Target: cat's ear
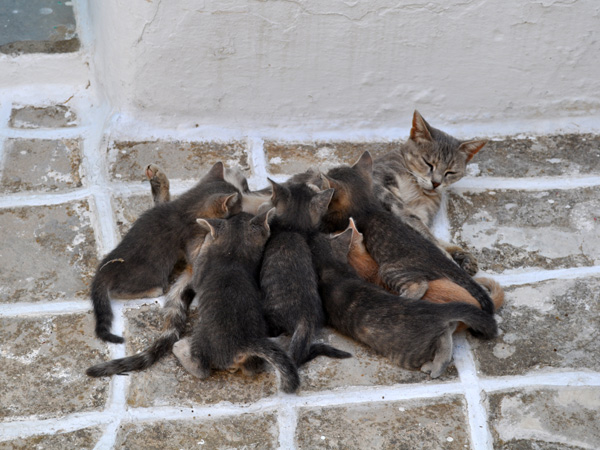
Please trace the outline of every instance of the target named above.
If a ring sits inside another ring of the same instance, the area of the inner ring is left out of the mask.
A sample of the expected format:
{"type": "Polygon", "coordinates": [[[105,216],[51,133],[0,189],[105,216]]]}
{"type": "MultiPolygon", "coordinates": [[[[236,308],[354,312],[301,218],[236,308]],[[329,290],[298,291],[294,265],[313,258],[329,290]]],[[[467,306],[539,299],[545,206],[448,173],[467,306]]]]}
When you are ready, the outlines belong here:
{"type": "Polygon", "coordinates": [[[337,260],[342,261],[347,261],[348,255],[350,249],[352,236],[352,231],[349,227],[346,230],[334,236],[331,240],[331,245],[334,256],[337,260]]]}
{"type": "Polygon", "coordinates": [[[203,179],[203,181],[214,180],[224,180],[224,167],[223,163],[219,161],[219,162],[215,163],[208,172],[203,179]]]}
{"type": "Polygon", "coordinates": [[[234,193],[229,195],[220,196],[220,204],[221,210],[225,213],[229,212],[239,201],[240,197],[238,193],[234,193]]]}
{"type": "Polygon", "coordinates": [[[417,143],[417,144],[422,143],[430,142],[433,140],[430,132],[428,123],[424,119],[416,109],[413,114],[412,127],[410,133],[410,139],[417,143]]]}
{"type": "Polygon", "coordinates": [[[361,156],[357,162],[352,166],[353,169],[366,176],[370,178],[372,177],[373,161],[372,157],[369,151],[365,151],[361,156]]]}
{"type": "Polygon", "coordinates": [[[222,219],[207,219],[199,218],[195,221],[197,221],[198,225],[206,231],[211,234],[214,239],[218,234],[221,224],[225,221],[222,219]]]}
{"type": "Polygon", "coordinates": [[[486,140],[477,140],[473,141],[464,142],[459,146],[459,150],[465,153],[466,157],[467,157],[466,161],[469,162],[473,157],[477,153],[485,146],[488,141],[486,140]]]}
{"type": "Polygon", "coordinates": [[[270,224],[275,216],[275,212],[276,208],[270,208],[269,210],[252,218],[250,222],[251,226],[256,226],[261,228],[267,232],[270,232],[270,224]]]}
{"type": "Polygon", "coordinates": [[[314,224],[318,224],[318,223],[325,214],[327,212],[328,206],[332,198],[335,191],[334,189],[328,189],[320,192],[312,198],[309,207],[309,211],[314,224]]]}
{"type": "Polygon", "coordinates": [[[284,186],[277,183],[269,178],[266,179],[270,182],[272,188],[271,203],[276,207],[280,202],[285,201],[289,197],[289,193],[288,189],[284,186]]]}
{"type": "Polygon", "coordinates": [[[359,245],[364,248],[363,239],[363,234],[359,232],[356,226],[354,219],[351,217],[349,220],[348,230],[349,229],[352,231],[351,236],[351,241],[352,245],[359,245]]]}
{"type": "Polygon", "coordinates": [[[321,173],[320,176],[321,181],[321,185],[322,189],[328,189],[333,188],[335,189],[333,185],[332,184],[332,180],[328,178],[325,174],[321,173]]]}

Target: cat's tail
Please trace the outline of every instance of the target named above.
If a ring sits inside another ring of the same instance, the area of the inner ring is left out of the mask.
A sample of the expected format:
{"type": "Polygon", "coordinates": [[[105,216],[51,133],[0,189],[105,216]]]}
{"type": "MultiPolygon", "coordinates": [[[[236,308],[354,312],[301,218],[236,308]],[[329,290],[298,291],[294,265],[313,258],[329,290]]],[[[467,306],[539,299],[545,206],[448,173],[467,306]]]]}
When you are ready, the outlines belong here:
{"type": "Polygon", "coordinates": [[[96,325],[95,330],[96,334],[101,340],[113,343],[123,343],[124,341],[123,337],[111,333],[111,329],[113,318],[113,314],[110,299],[108,293],[109,290],[104,281],[101,273],[97,273],[92,282],[91,291],[91,298],[93,305],[94,314],[96,319],[96,325]]]}
{"type": "Polygon", "coordinates": [[[466,324],[472,331],[474,335],[483,339],[492,339],[496,337],[498,333],[498,328],[494,316],[485,311],[471,305],[457,302],[442,305],[445,309],[444,316],[448,323],[461,321],[466,324]]]}
{"type": "Polygon", "coordinates": [[[249,353],[264,359],[272,365],[280,373],[281,381],[281,389],[287,393],[293,393],[299,388],[300,381],[297,369],[291,358],[275,343],[267,339],[257,342],[249,349],[249,353]]]}
{"type": "Polygon", "coordinates": [[[477,277],[473,279],[481,285],[488,291],[494,305],[495,311],[497,311],[503,306],[504,302],[504,291],[500,284],[494,280],[490,278],[482,277],[477,277]]]}
{"type": "Polygon", "coordinates": [[[181,287],[186,285],[185,281],[189,281],[185,271],[169,292],[164,309],[165,322],[164,331],[152,345],[136,355],[117,359],[95,365],[86,370],[86,374],[93,377],[109,376],[126,372],[143,370],[151,366],[171,351],[174,345],[179,339],[185,328],[189,307],[195,296],[195,292],[189,287],[181,287]]]}
{"type": "Polygon", "coordinates": [[[326,356],[332,358],[340,359],[344,359],[349,358],[353,356],[352,354],[323,343],[314,343],[310,345],[310,349],[305,359],[301,363],[301,365],[306,363],[317,357],[322,356],[326,356]]]}

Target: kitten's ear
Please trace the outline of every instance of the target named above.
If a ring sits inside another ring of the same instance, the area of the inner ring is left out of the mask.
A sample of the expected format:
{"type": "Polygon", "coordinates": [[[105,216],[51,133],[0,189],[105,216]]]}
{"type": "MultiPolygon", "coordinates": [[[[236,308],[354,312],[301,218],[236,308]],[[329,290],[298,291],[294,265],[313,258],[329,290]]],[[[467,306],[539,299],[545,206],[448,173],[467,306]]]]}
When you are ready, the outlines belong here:
{"type": "Polygon", "coordinates": [[[416,109],[413,115],[412,127],[410,133],[410,139],[417,143],[421,143],[430,142],[433,140],[430,132],[428,123],[424,119],[416,109]]]}
{"type": "Polygon", "coordinates": [[[251,219],[250,223],[252,226],[256,226],[260,227],[264,229],[268,232],[270,232],[270,224],[275,216],[275,212],[276,208],[270,208],[269,210],[259,215],[258,215],[251,219]]]}
{"type": "Polygon", "coordinates": [[[352,230],[351,237],[351,241],[352,245],[359,245],[364,248],[363,239],[363,234],[359,232],[356,226],[354,219],[351,217],[349,220],[349,224],[348,229],[352,230]]]}
{"type": "Polygon", "coordinates": [[[337,260],[343,261],[347,261],[348,254],[350,249],[352,236],[352,231],[349,227],[345,231],[338,234],[331,239],[331,245],[334,256],[337,260]]]}
{"type": "Polygon", "coordinates": [[[371,155],[369,151],[365,151],[361,156],[357,162],[351,167],[370,178],[372,176],[373,160],[371,155]]]}
{"type": "Polygon", "coordinates": [[[210,233],[214,239],[218,234],[218,230],[221,224],[225,220],[221,219],[207,219],[199,218],[196,220],[198,225],[206,231],[210,233]]]}
{"type": "Polygon", "coordinates": [[[280,202],[287,199],[289,192],[287,188],[277,183],[269,178],[266,179],[271,183],[272,189],[271,202],[275,207],[280,202]]]}
{"type": "Polygon", "coordinates": [[[328,206],[332,198],[335,191],[334,189],[327,189],[319,193],[312,198],[310,203],[309,210],[314,223],[317,224],[321,219],[326,212],[327,212],[328,206]]]}
{"type": "Polygon", "coordinates": [[[325,174],[321,173],[320,175],[321,183],[321,187],[322,189],[326,189],[335,188],[332,185],[331,181],[325,174]]]}
{"type": "Polygon", "coordinates": [[[224,167],[223,163],[219,161],[219,162],[215,163],[208,172],[203,179],[203,180],[207,181],[208,180],[224,180],[224,167]]]}
{"type": "Polygon", "coordinates": [[[238,193],[233,193],[233,194],[226,196],[222,196],[220,200],[220,205],[223,212],[226,213],[231,210],[240,199],[240,197],[238,193]]]}
{"type": "Polygon", "coordinates": [[[467,157],[466,161],[469,162],[477,152],[478,152],[487,144],[488,140],[478,140],[474,141],[463,142],[459,147],[459,150],[465,153],[467,157]]]}

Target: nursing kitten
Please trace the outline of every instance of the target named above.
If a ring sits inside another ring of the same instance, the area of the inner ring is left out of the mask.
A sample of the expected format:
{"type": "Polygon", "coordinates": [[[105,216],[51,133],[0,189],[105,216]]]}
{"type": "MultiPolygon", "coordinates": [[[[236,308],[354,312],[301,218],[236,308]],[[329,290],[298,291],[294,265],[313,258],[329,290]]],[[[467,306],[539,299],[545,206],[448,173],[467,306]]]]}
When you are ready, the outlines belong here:
{"type": "Polygon", "coordinates": [[[467,290],[477,301],[485,312],[494,313],[494,306],[489,294],[462,269],[452,261],[448,259],[436,245],[390,212],[384,209],[374,197],[372,178],[372,160],[369,152],[365,152],[353,167],[343,166],[331,169],[323,179],[336,191],[322,220],[323,231],[332,232],[345,230],[352,216],[358,228],[363,232],[366,249],[379,265],[379,275],[385,284],[405,298],[421,299],[429,287],[429,282],[436,280],[449,280],[467,290]]]}
{"type": "MultiPolygon", "coordinates": [[[[375,195],[386,209],[401,218],[434,242],[438,243],[429,230],[434,218],[440,207],[442,190],[459,180],[466,174],[466,165],[488,141],[482,140],[460,141],[428,124],[419,113],[415,110],[409,139],[399,148],[374,160],[373,169],[373,179],[375,195]]],[[[477,263],[473,255],[459,247],[440,241],[438,245],[445,250],[466,270],[473,276],[477,271],[477,263]]]]}
{"type": "MultiPolygon", "coordinates": [[[[471,305],[460,303],[438,304],[406,298],[399,298],[374,285],[359,278],[339,253],[334,253],[327,238],[319,234],[311,242],[313,257],[319,276],[319,290],[330,324],[340,332],[365,344],[405,369],[419,369],[429,374],[433,378],[439,377],[451,361],[453,345],[452,335],[459,321],[464,322],[480,336],[487,339],[495,337],[497,333],[497,326],[493,316],[471,305]]],[[[334,239],[347,239],[346,248],[349,242],[348,231],[334,239]]]]}
{"type": "Polygon", "coordinates": [[[325,317],[321,300],[318,291],[317,279],[307,239],[318,232],[319,222],[327,207],[333,193],[332,189],[317,193],[318,189],[304,184],[290,184],[286,187],[270,180],[272,187],[271,203],[276,209],[275,216],[271,222],[271,236],[267,242],[260,274],[260,284],[263,295],[262,308],[274,336],[284,333],[292,336],[288,352],[298,366],[320,355],[338,358],[347,358],[353,355],[324,344],[311,344],[318,332],[325,324],[325,317]]]}
{"type": "Polygon", "coordinates": [[[241,211],[241,200],[237,188],[224,180],[224,168],[221,162],[215,164],[196,186],[172,201],[160,202],[140,216],[116,248],[111,251],[101,262],[92,281],[91,294],[96,320],[96,334],[102,340],[122,344],[123,338],[110,332],[113,316],[109,297],[126,298],[160,295],[167,290],[169,277],[175,265],[183,254],[190,260],[194,255],[189,252],[188,248],[197,248],[193,241],[204,238],[205,231],[196,224],[196,217],[228,217],[241,211]]]}
{"type": "Polygon", "coordinates": [[[295,392],[300,384],[296,367],[286,353],[275,343],[268,339],[268,326],[261,309],[261,295],[257,281],[264,247],[270,233],[268,221],[272,210],[255,217],[243,212],[227,220],[211,219],[199,219],[198,223],[205,228],[208,233],[194,265],[191,287],[197,294],[200,320],[194,326],[191,339],[175,346],[174,353],[188,372],[200,378],[208,378],[212,369],[229,369],[239,366],[251,373],[261,366],[261,360],[265,360],[275,367],[281,376],[282,391],[295,392]]]}
{"type": "MultiPolygon", "coordinates": [[[[363,235],[358,231],[352,218],[350,218],[350,224],[346,232],[351,236],[349,242],[345,242],[341,239],[332,240],[332,246],[345,245],[346,247],[341,249],[341,254],[347,256],[347,260],[350,265],[363,280],[376,284],[392,293],[397,295],[383,281],[379,275],[379,266],[366,249],[363,239],[363,235]]],[[[447,279],[429,280],[428,288],[421,299],[436,303],[464,302],[480,308],[480,304],[468,291],[447,279]]],[[[473,279],[489,291],[496,312],[503,305],[504,297],[504,291],[498,283],[490,278],[478,277],[473,279]]],[[[462,322],[457,325],[456,331],[461,331],[467,328],[462,322]]]]}

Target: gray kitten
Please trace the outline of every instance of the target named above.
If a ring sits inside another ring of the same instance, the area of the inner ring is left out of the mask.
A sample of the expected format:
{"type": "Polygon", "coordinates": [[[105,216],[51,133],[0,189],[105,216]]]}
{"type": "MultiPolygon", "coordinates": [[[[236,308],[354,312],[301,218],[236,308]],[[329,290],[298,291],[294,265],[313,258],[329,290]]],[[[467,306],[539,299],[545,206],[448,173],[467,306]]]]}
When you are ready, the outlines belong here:
{"type": "Polygon", "coordinates": [[[317,188],[301,183],[284,186],[270,180],[272,187],[271,203],[276,209],[276,214],[271,223],[271,236],[266,246],[260,274],[260,283],[263,294],[262,307],[273,336],[285,333],[292,336],[288,352],[298,367],[319,355],[340,358],[348,358],[352,355],[325,344],[311,343],[318,332],[325,324],[325,317],[321,300],[319,296],[316,275],[307,241],[310,237],[318,232],[318,226],[333,193],[333,188],[319,193],[317,188]]]}
{"type": "Polygon", "coordinates": [[[350,243],[351,229],[333,239],[341,243],[335,251],[328,239],[322,235],[317,236],[310,243],[319,278],[319,290],[331,325],[340,332],[367,345],[405,369],[419,369],[435,378],[442,374],[452,359],[453,340],[452,335],[459,321],[464,322],[486,340],[497,335],[497,326],[493,316],[471,305],[460,303],[438,304],[405,298],[400,298],[358,277],[345,259],[350,243]]]}
{"type": "Polygon", "coordinates": [[[473,255],[457,246],[436,240],[429,230],[434,218],[440,207],[442,190],[461,179],[466,174],[466,165],[488,141],[482,140],[460,141],[428,124],[419,113],[415,110],[409,139],[397,149],[374,160],[373,171],[374,194],[384,207],[415,228],[450,254],[453,259],[473,276],[477,271],[477,262],[473,255]]]}
{"type": "Polygon", "coordinates": [[[282,391],[295,392],[300,384],[296,367],[286,353],[276,344],[268,339],[268,327],[261,309],[261,295],[258,285],[258,274],[265,244],[270,234],[268,221],[271,210],[256,217],[243,212],[227,220],[209,219],[199,219],[198,223],[205,228],[208,233],[194,266],[191,288],[197,293],[200,321],[195,324],[190,341],[184,340],[174,348],[174,352],[187,371],[200,378],[208,378],[212,369],[229,369],[239,367],[251,373],[261,369],[262,360],[266,360],[277,369],[281,376],[282,391]]]}

